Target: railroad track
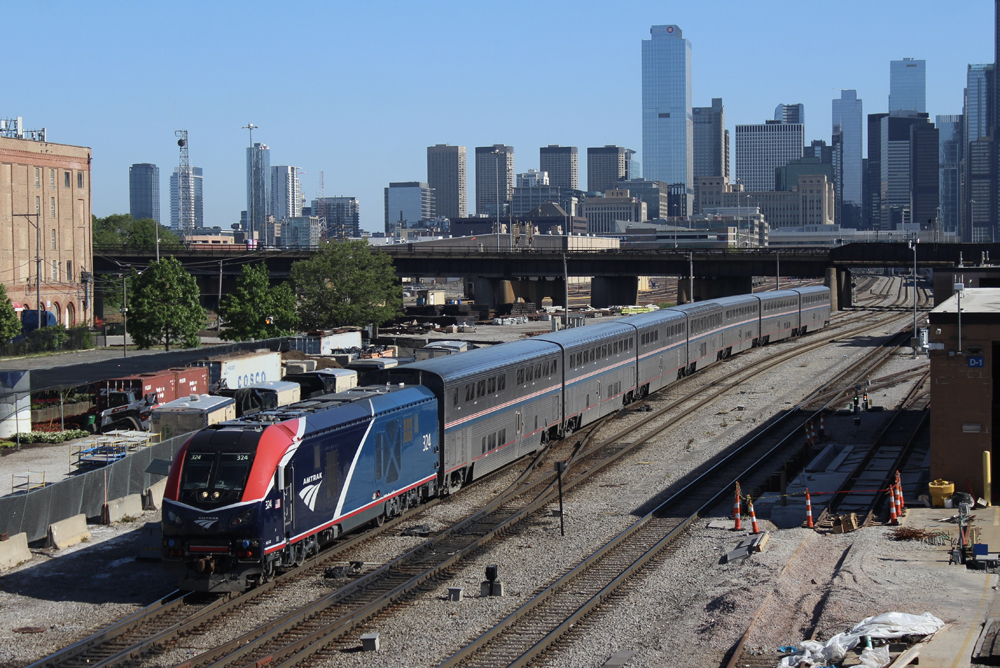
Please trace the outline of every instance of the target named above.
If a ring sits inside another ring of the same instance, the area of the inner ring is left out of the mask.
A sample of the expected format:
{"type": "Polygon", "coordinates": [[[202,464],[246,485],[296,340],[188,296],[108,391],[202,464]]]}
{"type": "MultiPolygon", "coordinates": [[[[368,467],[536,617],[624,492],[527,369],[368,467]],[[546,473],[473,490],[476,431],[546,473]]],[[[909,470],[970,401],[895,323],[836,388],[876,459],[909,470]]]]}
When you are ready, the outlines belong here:
{"type": "MultiPolygon", "coordinates": [[[[554,473],[549,474],[514,492],[484,510],[480,515],[467,520],[350,586],[300,608],[181,664],[184,668],[263,665],[288,666],[328,657],[342,649],[345,636],[360,623],[395,604],[405,602],[439,585],[463,559],[475,554],[494,538],[503,535],[521,521],[552,501],[554,473]],[[516,497],[532,499],[515,510],[511,507],[516,497]]],[[[735,378],[730,376],[711,383],[697,392],[706,396],[629,445],[614,445],[628,435],[684,403],[692,403],[689,396],[673,402],[625,430],[599,443],[584,447],[573,459],[577,477],[571,475],[562,482],[564,490],[572,488],[661,432],[689,413],[728,391],[735,378]]],[[[795,356],[805,354],[821,343],[811,343],[773,357],[764,364],[738,374],[742,381],[795,356]]]]}
{"type": "MultiPolygon", "coordinates": [[[[748,479],[771,464],[781,461],[800,447],[797,437],[801,423],[795,409],[771,421],[749,439],[708,467],[685,480],[683,486],[657,507],[538,594],[501,622],[440,664],[439,668],[489,668],[525,666],[544,656],[547,663],[559,664],[558,653],[569,643],[558,644],[559,640],[613,595],[632,576],[655,560],[668,557],[672,545],[691,523],[712,511],[720,501],[728,501],[735,482],[748,479]]],[[[850,381],[884,363],[887,356],[877,349],[828,382],[814,394],[826,393],[828,386],[850,381]]],[[[893,337],[900,344],[905,337],[897,335],[893,337]]]]}
{"type": "MultiPolygon", "coordinates": [[[[873,445],[859,461],[839,493],[823,511],[815,524],[818,531],[832,531],[834,513],[855,513],[861,517],[860,526],[872,526],[884,519],[886,495],[885,489],[895,478],[895,472],[903,467],[915,448],[918,436],[926,427],[929,406],[924,386],[930,374],[925,370],[876,437],[873,445]]],[[[824,594],[802,598],[813,605],[804,607],[801,600],[773,605],[775,587],[770,590],[732,654],[726,668],[769,668],[779,663],[781,655],[771,649],[749,651],[750,642],[762,622],[772,627],[800,630],[803,620],[812,620],[803,637],[815,639],[819,633],[823,610],[840,566],[847,557],[848,548],[838,559],[836,553],[830,558],[836,563],[816,589],[824,594]]],[[[788,572],[797,572],[814,579],[819,578],[814,550],[802,550],[801,546],[785,566],[778,580],[788,572]]],[[[821,551],[830,552],[830,546],[824,546],[821,551]]]]}
{"type": "MultiPolygon", "coordinates": [[[[371,532],[353,536],[296,569],[252,591],[230,600],[214,599],[195,605],[191,597],[180,597],[158,602],[120,622],[35,664],[33,668],[79,665],[109,667],[131,660],[187,634],[199,633],[247,604],[282,596],[285,585],[300,578],[315,577],[330,564],[379,533],[395,530],[403,523],[419,521],[418,516],[408,514],[371,532]]],[[[416,558],[416,549],[400,559],[411,558],[411,563],[393,562],[376,578],[377,571],[359,575],[355,583],[335,592],[332,597],[355,602],[346,605],[360,611],[340,625],[345,632],[374,607],[358,606],[352,595],[367,586],[372,592],[385,594],[382,604],[390,603],[398,593],[414,585],[413,569],[434,570],[416,558]],[[408,585],[399,585],[400,572],[409,575],[408,585]],[[379,577],[386,579],[376,586],[379,577]]],[[[519,496],[523,498],[547,488],[550,492],[544,499],[524,507],[522,518],[549,501],[554,474],[539,472],[540,456],[507,494],[500,496],[492,508],[500,508],[519,496]],[[526,475],[535,470],[537,480],[531,482],[526,475]]],[[[823,340],[795,341],[796,347],[776,354],[769,362],[767,369],[823,345],[831,339],[827,336],[823,340]]],[[[722,380],[706,385],[677,402],[673,402],[643,421],[642,425],[721,384],[722,380]]],[[[591,471],[599,470],[642,443],[638,441],[627,449],[602,445],[606,461],[598,466],[589,464],[591,471]]],[[[725,386],[693,406],[664,426],[662,430],[699,406],[728,390],[728,385],[751,377],[744,374],[737,378],[729,377],[725,386]]],[[[471,519],[449,533],[457,536],[463,532],[486,533],[489,522],[471,519]]],[[[282,624],[272,621],[269,629],[256,631],[255,639],[240,638],[244,645],[264,635],[273,637],[282,624]]],[[[550,459],[580,446],[564,441],[555,446],[558,450],[547,453],[550,459]]],[[[446,552],[460,550],[460,544],[434,543],[446,552]]],[[[429,577],[448,577],[447,564],[437,566],[437,574],[429,577]]],[[[822,335],[842,329],[845,325],[840,324],[823,331],[822,335]]],[[[504,531],[504,523],[500,521],[492,536],[504,531]]],[[[418,513],[431,507],[436,501],[417,509],[418,513]]],[[[567,489],[576,483],[564,480],[567,489]]],[[[872,326],[857,328],[859,334],[872,326]]],[[[698,382],[696,376],[688,381],[698,382]]],[[[198,665],[207,665],[203,659],[198,665]]]]}

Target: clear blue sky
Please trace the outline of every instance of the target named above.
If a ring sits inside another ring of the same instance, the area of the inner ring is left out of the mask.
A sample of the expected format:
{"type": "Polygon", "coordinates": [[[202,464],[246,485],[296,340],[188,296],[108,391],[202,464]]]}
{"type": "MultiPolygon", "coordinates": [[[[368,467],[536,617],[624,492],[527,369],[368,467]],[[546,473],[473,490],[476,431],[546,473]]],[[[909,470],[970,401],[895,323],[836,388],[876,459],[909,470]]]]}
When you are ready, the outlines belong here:
{"type": "Polygon", "coordinates": [[[309,199],[317,195],[320,170],[325,172],[325,194],[358,196],[363,230],[383,229],[383,188],[391,181],[426,180],[426,147],[439,142],[468,148],[468,207],[474,212],[474,147],[498,143],[514,145],[517,172],[538,167],[538,147],[551,143],[580,147],[581,184],[585,184],[585,147],[617,144],[641,151],[640,43],[653,24],[677,24],[692,44],[694,106],[709,106],[712,97],[723,97],[728,127],[770,119],[777,103],[805,103],[807,139],[830,139],[831,100],[841,87],[858,89],[866,114],[887,111],[889,60],[910,57],[927,60],[927,102],[930,115],[960,113],[967,64],[993,61],[993,1],[971,0],[947,4],[922,0],[840,0],[836,2],[736,1],[591,3],[538,1],[531,3],[439,2],[53,2],[24,4],[21,19],[7,18],[1,50],[8,70],[0,90],[0,117],[23,116],[29,129],[47,127],[49,140],[93,148],[93,211],[98,216],[128,211],[128,168],[131,163],[152,162],[160,166],[162,221],[169,222],[168,176],[179,161],[174,129],[189,130],[191,163],[204,169],[205,224],[228,227],[245,207],[245,152],[248,121],[260,126],[253,138],[271,146],[271,165],[292,164],[303,169],[302,188],[309,199]]]}

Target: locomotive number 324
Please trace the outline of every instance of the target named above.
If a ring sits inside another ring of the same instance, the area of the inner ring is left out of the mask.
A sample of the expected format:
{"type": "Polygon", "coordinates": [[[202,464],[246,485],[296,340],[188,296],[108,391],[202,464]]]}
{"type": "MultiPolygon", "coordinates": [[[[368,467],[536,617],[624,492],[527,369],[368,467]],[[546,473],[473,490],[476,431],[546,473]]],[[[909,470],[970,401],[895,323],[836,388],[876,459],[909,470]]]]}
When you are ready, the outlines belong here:
{"type": "Polygon", "coordinates": [[[423,444],[423,451],[429,451],[432,447],[432,443],[431,434],[425,434],[422,436],[423,444]]]}

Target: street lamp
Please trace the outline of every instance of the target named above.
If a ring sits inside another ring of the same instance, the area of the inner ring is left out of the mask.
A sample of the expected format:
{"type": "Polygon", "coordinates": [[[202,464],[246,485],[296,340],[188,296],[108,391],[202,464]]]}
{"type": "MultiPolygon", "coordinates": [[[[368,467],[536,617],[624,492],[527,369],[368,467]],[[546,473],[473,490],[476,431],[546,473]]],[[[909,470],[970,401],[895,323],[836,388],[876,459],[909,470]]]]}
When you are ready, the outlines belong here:
{"type": "Polygon", "coordinates": [[[742,197],[743,199],[742,190],[742,179],[738,178],[737,177],[736,182],[738,186],[737,191],[737,227],[737,248],[739,248],[739,235],[740,227],[741,209],[742,197]]]}
{"type": "MultiPolygon", "coordinates": [[[[909,242],[909,247],[913,252],[913,257],[914,261],[913,268],[913,336],[915,340],[918,337],[917,326],[917,300],[916,296],[917,290],[917,244],[920,242],[918,237],[909,242]]],[[[914,349],[914,353],[916,353],[916,343],[913,347],[914,349]]]]}
{"type": "Polygon", "coordinates": [[[30,218],[34,216],[35,220],[34,225],[36,232],[36,290],[37,328],[41,329],[44,325],[42,315],[43,309],[40,295],[41,267],[42,262],[40,248],[41,248],[40,211],[33,214],[28,213],[18,214],[13,214],[14,216],[23,217],[31,224],[30,218]]]}

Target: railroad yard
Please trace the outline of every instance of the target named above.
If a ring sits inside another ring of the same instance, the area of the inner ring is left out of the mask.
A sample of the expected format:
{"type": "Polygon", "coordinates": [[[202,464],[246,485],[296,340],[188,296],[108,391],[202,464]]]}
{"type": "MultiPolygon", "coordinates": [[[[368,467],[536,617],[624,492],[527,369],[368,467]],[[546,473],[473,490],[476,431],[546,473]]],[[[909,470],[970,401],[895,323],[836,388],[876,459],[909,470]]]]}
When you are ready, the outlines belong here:
{"type": "MultiPolygon", "coordinates": [[[[112,526],[91,525],[91,540],[68,549],[34,548],[32,560],[0,576],[0,665],[172,667],[177,666],[571,666],[777,666],[784,648],[812,638],[825,640],[872,615],[888,612],[931,613],[946,626],[919,649],[921,665],[965,666],[992,604],[996,576],[948,563],[957,525],[947,521],[956,511],[924,507],[929,436],[921,416],[929,405],[928,360],[908,348],[912,293],[902,278],[859,277],[856,307],[835,314],[828,329],[752,350],[715,364],[546,449],[535,458],[525,457],[451,495],[382,525],[342,537],[331,549],[253,591],[235,597],[173,595],[177,580],[156,562],[137,560],[140,527],[160,519],[157,510],[112,526]],[[901,523],[939,536],[935,541],[895,541],[883,494],[851,475],[859,466],[888,480],[900,470],[907,509],[901,523]],[[113,643],[57,653],[164,598],[170,621],[157,621],[157,610],[131,621],[113,643]],[[727,559],[755,522],[768,538],[762,550],[727,559]],[[732,529],[736,480],[758,508],[752,520],[744,499],[741,531],[732,529]],[[857,509],[859,529],[836,533],[833,503],[857,509]],[[817,529],[807,529],[802,486],[811,490],[817,529]],[[503,596],[482,595],[483,582],[493,565],[503,596]],[[848,413],[857,386],[876,410],[848,413]],[[561,514],[554,467],[564,461],[561,514]],[[805,424],[819,425],[824,429],[808,446],[805,424]]],[[[46,446],[0,458],[0,482],[32,465],[60,467],[66,446],[46,446]]],[[[989,508],[975,510],[977,526],[1000,542],[1000,513],[989,508]]],[[[515,338],[539,329],[538,324],[495,329],[515,338]]],[[[920,309],[929,310],[929,291],[919,289],[920,309]]],[[[650,301],[670,298],[665,286],[650,301]]]]}

